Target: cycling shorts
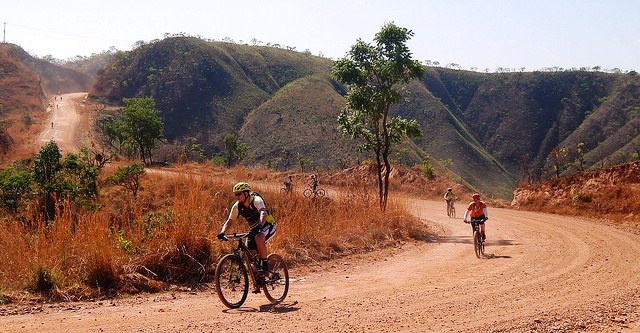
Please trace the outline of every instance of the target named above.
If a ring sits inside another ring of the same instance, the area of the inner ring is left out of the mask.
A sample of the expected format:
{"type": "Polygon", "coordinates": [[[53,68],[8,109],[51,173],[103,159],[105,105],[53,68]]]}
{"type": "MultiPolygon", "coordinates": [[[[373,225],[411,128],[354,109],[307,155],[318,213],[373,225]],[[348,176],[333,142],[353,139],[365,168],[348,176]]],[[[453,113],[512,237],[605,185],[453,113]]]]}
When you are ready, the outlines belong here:
{"type": "Polygon", "coordinates": [[[474,217],[470,218],[470,222],[473,223],[479,224],[480,225],[485,224],[485,217],[486,216],[482,215],[478,217],[474,217]]]}
{"type": "Polygon", "coordinates": [[[247,240],[247,247],[251,250],[257,250],[257,245],[255,240],[255,236],[261,233],[265,235],[265,243],[274,235],[276,231],[276,224],[267,222],[262,225],[257,226],[251,229],[249,233],[247,240]]]}

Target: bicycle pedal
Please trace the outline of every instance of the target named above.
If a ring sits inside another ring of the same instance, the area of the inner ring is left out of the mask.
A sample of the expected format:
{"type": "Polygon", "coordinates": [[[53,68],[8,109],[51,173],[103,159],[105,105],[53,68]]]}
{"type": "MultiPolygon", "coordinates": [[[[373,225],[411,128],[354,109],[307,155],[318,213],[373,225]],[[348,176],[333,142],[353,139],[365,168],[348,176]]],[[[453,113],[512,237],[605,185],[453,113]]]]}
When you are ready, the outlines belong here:
{"type": "Polygon", "coordinates": [[[253,290],[252,293],[257,294],[261,293],[261,289],[259,288],[257,288],[253,290]]]}

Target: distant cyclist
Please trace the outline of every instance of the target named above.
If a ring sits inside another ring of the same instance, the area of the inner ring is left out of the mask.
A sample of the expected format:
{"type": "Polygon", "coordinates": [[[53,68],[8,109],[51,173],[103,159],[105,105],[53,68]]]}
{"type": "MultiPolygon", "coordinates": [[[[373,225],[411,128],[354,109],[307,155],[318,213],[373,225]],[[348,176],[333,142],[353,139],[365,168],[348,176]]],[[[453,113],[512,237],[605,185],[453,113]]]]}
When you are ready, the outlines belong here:
{"type": "Polygon", "coordinates": [[[319,182],[317,176],[314,174],[312,174],[310,179],[309,184],[313,191],[313,193],[316,193],[317,191],[318,185],[319,187],[319,182]]]}
{"type": "Polygon", "coordinates": [[[450,209],[451,211],[451,206],[453,201],[457,200],[457,196],[456,195],[452,190],[452,188],[448,188],[445,194],[444,195],[444,200],[446,201],[447,205],[447,213],[449,216],[450,209]]]}
{"type": "Polygon", "coordinates": [[[465,223],[470,223],[468,216],[475,222],[479,224],[482,237],[483,241],[486,240],[485,227],[485,223],[488,219],[488,213],[486,204],[481,200],[481,195],[478,193],[474,193],[472,196],[473,201],[468,206],[463,219],[465,223]]]}
{"type": "Polygon", "coordinates": [[[293,183],[292,177],[290,174],[285,180],[283,183],[283,185],[285,189],[287,192],[291,192],[292,191],[293,183]]]}

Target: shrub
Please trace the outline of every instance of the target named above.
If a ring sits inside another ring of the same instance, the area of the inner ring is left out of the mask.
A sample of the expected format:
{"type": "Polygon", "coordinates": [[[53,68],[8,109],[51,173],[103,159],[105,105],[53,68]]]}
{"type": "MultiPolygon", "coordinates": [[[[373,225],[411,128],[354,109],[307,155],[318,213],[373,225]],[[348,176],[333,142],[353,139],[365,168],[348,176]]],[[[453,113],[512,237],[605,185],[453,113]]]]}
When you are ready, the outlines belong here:
{"type": "Polygon", "coordinates": [[[33,274],[33,288],[38,292],[44,293],[48,293],[52,290],[57,286],[58,280],[56,274],[49,268],[41,265],[37,267],[33,274]]]}

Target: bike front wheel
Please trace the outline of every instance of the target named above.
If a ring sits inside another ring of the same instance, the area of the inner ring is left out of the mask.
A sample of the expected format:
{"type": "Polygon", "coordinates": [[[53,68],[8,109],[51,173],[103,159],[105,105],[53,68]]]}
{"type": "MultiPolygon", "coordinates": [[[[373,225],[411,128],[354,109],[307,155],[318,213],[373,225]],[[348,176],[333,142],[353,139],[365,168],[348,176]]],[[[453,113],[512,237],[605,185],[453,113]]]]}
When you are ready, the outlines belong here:
{"type": "Polygon", "coordinates": [[[265,295],[270,302],[275,304],[283,301],[287,295],[289,287],[289,276],[286,263],[280,255],[274,253],[269,255],[267,259],[269,272],[265,280],[263,288],[265,295]]]}
{"type": "Polygon", "coordinates": [[[238,308],[244,303],[248,295],[249,281],[247,270],[243,263],[241,258],[233,254],[227,254],[217,264],[215,272],[215,289],[219,298],[224,305],[230,308],[238,308]]]}
{"type": "Polygon", "coordinates": [[[303,192],[304,197],[307,197],[308,198],[312,196],[313,195],[313,191],[310,189],[305,189],[303,192]]]}
{"type": "Polygon", "coordinates": [[[456,216],[456,214],[455,207],[451,207],[450,217],[455,218],[456,216]]]}
{"type": "Polygon", "coordinates": [[[317,196],[320,197],[324,197],[326,195],[326,191],[323,189],[318,189],[316,193],[317,196]]]}

